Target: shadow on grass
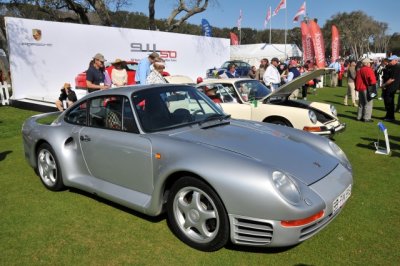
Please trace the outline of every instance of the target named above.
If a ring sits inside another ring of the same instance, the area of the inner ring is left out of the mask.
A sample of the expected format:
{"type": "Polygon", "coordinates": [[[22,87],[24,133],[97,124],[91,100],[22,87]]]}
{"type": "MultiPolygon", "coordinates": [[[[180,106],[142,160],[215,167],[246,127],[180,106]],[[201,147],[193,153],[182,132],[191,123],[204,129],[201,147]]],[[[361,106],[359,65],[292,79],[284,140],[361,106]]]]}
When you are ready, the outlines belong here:
{"type": "Polygon", "coordinates": [[[136,211],[127,207],[123,206],[119,204],[103,198],[95,194],[80,190],[76,188],[68,188],[69,192],[78,194],[84,196],[88,197],[101,203],[105,204],[122,211],[138,217],[145,220],[153,223],[157,223],[162,221],[162,220],[166,219],[166,214],[162,214],[158,216],[155,217],[146,215],[142,213],[136,211]]]}
{"type": "Polygon", "coordinates": [[[261,247],[247,246],[235,245],[230,242],[228,242],[228,243],[225,247],[225,249],[233,251],[240,251],[248,253],[252,253],[275,254],[282,253],[292,249],[298,246],[299,245],[295,245],[287,247],[279,247],[271,248],[261,247]]]}
{"type": "MultiPolygon", "coordinates": [[[[389,141],[391,152],[391,157],[400,157],[400,144],[396,143],[393,142],[394,139],[396,142],[400,142],[400,137],[393,137],[389,136],[389,141]]],[[[363,148],[369,149],[375,151],[376,151],[375,144],[374,144],[377,140],[375,139],[362,137],[361,139],[366,141],[370,141],[370,144],[357,144],[356,146],[363,148]]],[[[380,145],[385,145],[384,142],[385,141],[381,139],[380,141],[380,145]]]]}
{"type": "Polygon", "coordinates": [[[12,153],[12,151],[8,150],[7,151],[1,152],[0,153],[0,161],[2,161],[6,158],[8,154],[12,153]]]}

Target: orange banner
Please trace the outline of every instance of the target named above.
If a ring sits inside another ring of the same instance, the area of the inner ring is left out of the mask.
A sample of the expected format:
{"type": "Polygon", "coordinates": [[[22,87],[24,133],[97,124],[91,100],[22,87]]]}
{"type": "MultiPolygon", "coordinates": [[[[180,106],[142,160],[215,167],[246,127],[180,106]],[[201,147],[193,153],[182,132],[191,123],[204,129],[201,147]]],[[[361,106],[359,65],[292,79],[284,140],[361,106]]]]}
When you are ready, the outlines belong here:
{"type": "Polygon", "coordinates": [[[309,28],[313,42],[314,50],[316,61],[316,65],[320,68],[324,68],[325,66],[325,50],[323,36],[320,28],[317,23],[313,20],[310,20],[308,26],[309,24],[309,28]]]}
{"type": "Polygon", "coordinates": [[[332,52],[332,56],[331,61],[334,62],[339,58],[340,49],[339,34],[337,27],[334,25],[332,25],[332,42],[331,46],[332,52]]]}
{"type": "Polygon", "coordinates": [[[315,54],[314,56],[314,49],[310,32],[307,24],[303,21],[301,24],[302,41],[303,55],[303,60],[306,64],[307,60],[311,62],[310,68],[313,68],[315,54]]]}
{"type": "Polygon", "coordinates": [[[231,45],[239,45],[238,36],[234,33],[230,32],[231,45]]]}

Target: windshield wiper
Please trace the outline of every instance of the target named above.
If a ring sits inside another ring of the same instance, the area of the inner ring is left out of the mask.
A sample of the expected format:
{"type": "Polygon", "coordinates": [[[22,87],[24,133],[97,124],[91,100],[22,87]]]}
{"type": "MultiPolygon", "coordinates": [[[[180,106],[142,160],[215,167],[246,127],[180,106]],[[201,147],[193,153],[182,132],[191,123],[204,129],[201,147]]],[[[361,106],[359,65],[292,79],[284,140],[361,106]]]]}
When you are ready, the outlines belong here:
{"type": "Polygon", "coordinates": [[[200,121],[199,122],[200,127],[203,123],[210,121],[215,120],[223,121],[222,120],[228,119],[232,116],[231,115],[219,114],[212,114],[208,116],[204,119],[200,121]]]}

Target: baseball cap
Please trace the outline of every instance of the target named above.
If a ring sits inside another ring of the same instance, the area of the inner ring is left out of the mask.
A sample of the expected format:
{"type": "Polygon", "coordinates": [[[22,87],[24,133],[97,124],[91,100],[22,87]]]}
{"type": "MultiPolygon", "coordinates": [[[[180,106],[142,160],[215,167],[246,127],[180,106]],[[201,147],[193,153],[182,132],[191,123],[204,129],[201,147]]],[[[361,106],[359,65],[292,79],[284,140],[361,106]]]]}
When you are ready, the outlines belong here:
{"type": "Polygon", "coordinates": [[[374,62],[372,60],[368,58],[364,58],[362,61],[362,63],[369,63],[374,62]]]}
{"type": "Polygon", "coordinates": [[[104,57],[101,53],[97,53],[93,58],[104,62],[105,61],[106,61],[104,57]]]}
{"type": "Polygon", "coordinates": [[[389,60],[392,61],[390,60],[395,60],[399,61],[400,58],[396,55],[393,55],[387,59],[389,60]]]}

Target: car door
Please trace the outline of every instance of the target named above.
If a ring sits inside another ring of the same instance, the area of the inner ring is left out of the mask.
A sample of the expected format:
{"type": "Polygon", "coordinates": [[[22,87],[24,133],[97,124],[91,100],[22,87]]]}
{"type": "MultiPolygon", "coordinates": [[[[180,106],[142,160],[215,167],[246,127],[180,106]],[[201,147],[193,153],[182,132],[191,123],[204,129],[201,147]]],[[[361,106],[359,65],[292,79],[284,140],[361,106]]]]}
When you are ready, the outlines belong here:
{"type": "Polygon", "coordinates": [[[89,103],[89,126],[83,127],[79,134],[79,140],[84,160],[88,169],[92,176],[107,182],[120,186],[144,193],[150,194],[153,188],[153,177],[151,149],[152,148],[150,140],[138,133],[136,125],[129,124],[135,122],[130,104],[127,98],[119,96],[93,98],[89,103]],[[112,108],[110,102],[112,102],[116,105],[112,108]]]}

